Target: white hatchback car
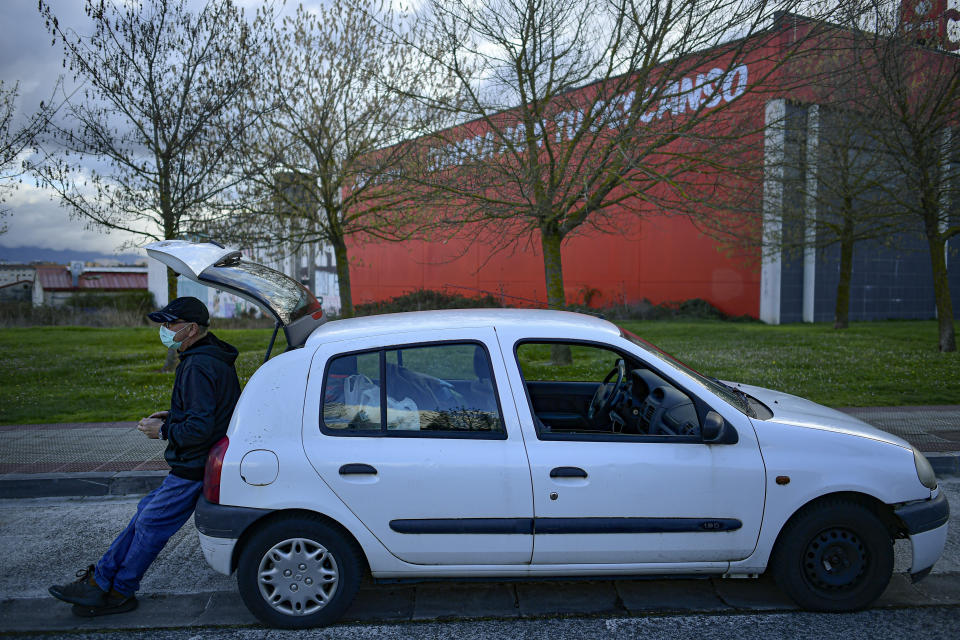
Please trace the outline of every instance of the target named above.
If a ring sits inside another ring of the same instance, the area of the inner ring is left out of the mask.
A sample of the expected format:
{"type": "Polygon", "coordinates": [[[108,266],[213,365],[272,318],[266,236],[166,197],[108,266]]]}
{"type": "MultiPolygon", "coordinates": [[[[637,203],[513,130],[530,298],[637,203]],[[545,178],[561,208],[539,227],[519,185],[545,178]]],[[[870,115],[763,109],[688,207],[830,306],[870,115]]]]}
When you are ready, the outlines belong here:
{"type": "Polygon", "coordinates": [[[150,244],[148,252],[192,279],[248,297],[270,311],[287,334],[288,351],[266,362],[246,384],[225,438],[211,450],[195,520],[206,559],[217,572],[237,574],[239,591],[250,610],[268,626],[307,627],[334,622],[352,602],[364,571],[379,579],[666,575],[754,577],[770,569],[783,590],[805,609],[843,611],[866,607],[883,592],[892,574],[894,538],[910,539],[914,579],[925,576],[944,550],[949,509],[928,461],[906,442],[841,413],[794,396],[705,377],[627,331],[592,316],[544,310],[464,310],[399,314],[325,322],[316,299],[300,284],[215,245],[174,242],[150,244]]]}

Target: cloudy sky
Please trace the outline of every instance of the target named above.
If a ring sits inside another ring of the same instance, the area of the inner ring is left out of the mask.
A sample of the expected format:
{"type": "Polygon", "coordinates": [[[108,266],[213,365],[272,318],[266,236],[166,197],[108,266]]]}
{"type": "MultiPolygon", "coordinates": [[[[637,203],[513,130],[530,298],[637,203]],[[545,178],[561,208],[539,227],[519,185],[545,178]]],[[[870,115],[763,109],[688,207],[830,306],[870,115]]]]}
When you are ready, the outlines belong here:
{"type": "MultiPolygon", "coordinates": [[[[6,88],[19,82],[18,110],[21,117],[36,110],[41,101],[49,100],[57,80],[63,73],[61,46],[53,46],[37,7],[37,0],[1,0],[0,5],[0,76],[6,88]]],[[[52,197],[48,190],[37,188],[28,177],[18,190],[9,195],[4,206],[10,213],[5,219],[9,231],[0,235],[0,247],[32,247],[79,250],[111,254],[119,252],[130,253],[130,243],[137,240],[130,234],[114,231],[108,234],[102,229],[90,228],[81,220],[74,219],[52,197]]],[[[90,32],[90,23],[83,9],[84,0],[49,0],[61,25],[68,25],[81,34],[90,32]]],[[[246,7],[248,16],[261,0],[239,0],[239,5],[246,7]]],[[[291,13],[296,0],[289,0],[282,13],[291,13]]],[[[304,5],[319,4],[325,0],[307,0],[304,5]]],[[[192,0],[199,5],[205,0],[192,0]]]]}
{"type": "MultiPolygon", "coordinates": [[[[58,77],[63,73],[61,49],[53,46],[37,8],[37,0],[5,0],[0,9],[0,77],[4,82],[5,88],[19,82],[18,110],[21,116],[36,109],[41,101],[49,99],[58,77]]],[[[131,238],[125,234],[111,233],[86,228],[83,222],[71,218],[46,191],[33,185],[31,179],[26,179],[19,189],[11,194],[4,205],[10,212],[6,220],[8,232],[0,236],[0,247],[16,247],[29,246],[53,249],[85,250],[110,254],[131,238]]],[[[53,5],[61,23],[75,25],[80,32],[88,22],[80,0],[53,0],[53,5]]]]}

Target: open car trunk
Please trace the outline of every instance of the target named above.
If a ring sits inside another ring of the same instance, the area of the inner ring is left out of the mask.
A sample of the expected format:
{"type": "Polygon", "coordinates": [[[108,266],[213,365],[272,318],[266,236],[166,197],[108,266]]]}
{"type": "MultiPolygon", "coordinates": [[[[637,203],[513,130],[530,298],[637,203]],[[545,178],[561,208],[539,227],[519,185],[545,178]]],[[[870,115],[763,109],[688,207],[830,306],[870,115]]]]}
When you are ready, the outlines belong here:
{"type": "Polygon", "coordinates": [[[284,331],[289,349],[301,347],[315,328],[326,322],[320,303],[312,293],[300,283],[280,272],[243,259],[239,251],[223,247],[215,243],[193,243],[181,240],[166,240],[149,244],[145,247],[149,256],[158,260],[180,275],[202,284],[237,295],[256,304],[270,314],[284,331]]]}

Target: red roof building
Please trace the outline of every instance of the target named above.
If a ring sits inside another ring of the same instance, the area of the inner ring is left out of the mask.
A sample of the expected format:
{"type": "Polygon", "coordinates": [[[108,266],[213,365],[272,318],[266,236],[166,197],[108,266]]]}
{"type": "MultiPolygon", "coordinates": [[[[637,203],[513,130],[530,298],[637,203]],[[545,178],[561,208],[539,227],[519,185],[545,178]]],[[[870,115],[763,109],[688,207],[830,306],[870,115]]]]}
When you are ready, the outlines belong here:
{"type": "Polygon", "coordinates": [[[37,265],[34,283],[33,300],[34,304],[60,305],[77,293],[113,293],[135,291],[146,291],[148,287],[147,267],[85,267],[81,262],[74,262],[69,267],[61,265],[37,265]]]}

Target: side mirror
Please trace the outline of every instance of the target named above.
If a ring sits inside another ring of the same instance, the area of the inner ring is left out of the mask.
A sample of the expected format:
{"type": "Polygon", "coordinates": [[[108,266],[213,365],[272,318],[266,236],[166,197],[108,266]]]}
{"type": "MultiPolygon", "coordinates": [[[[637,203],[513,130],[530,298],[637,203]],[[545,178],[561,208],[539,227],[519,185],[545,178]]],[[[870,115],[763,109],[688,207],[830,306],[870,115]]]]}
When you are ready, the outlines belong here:
{"type": "Polygon", "coordinates": [[[721,443],[725,441],[728,434],[728,427],[726,422],[720,414],[712,410],[706,413],[701,430],[702,439],[704,443],[721,443]]]}

